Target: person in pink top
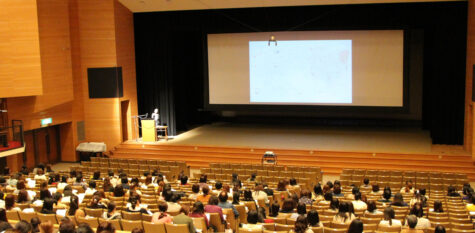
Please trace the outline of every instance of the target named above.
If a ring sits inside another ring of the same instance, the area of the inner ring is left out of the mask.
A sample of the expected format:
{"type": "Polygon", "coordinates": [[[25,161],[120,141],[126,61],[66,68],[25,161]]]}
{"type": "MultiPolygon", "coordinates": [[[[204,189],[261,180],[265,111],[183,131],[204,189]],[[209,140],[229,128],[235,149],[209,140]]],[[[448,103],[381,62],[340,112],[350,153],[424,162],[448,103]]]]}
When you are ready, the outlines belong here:
{"type": "Polygon", "coordinates": [[[154,223],[172,223],[172,217],[168,214],[166,212],[168,208],[168,206],[166,202],[163,202],[159,204],[158,209],[159,207],[159,212],[157,212],[153,214],[151,222],[154,223]]]}
{"type": "Polygon", "coordinates": [[[222,208],[218,206],[219,202],[219,201],[218,197],[214,196],[211,196],[208,203],[205,207],[204,209],[206,213],[218,213],[220,216],[220,218],[223,223],[225,222],[222,210],[222,208]]]}

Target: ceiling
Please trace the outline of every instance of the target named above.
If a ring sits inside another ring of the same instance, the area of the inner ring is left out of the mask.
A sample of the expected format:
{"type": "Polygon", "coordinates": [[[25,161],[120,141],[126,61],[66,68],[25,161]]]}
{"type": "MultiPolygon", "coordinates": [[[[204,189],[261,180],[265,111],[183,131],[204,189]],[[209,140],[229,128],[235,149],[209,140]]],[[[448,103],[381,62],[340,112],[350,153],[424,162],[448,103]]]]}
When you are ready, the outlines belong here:
{"type": "Polygon", "coordinates": [[[465,0],[119,0],[121,3],[133,12],[171,11],[186,10],[218,9],[233,8],[267,7],[280,6],[294,6],[317,5],[328,5],[351,4],[389,3],[414,2],[432,2],[455,1],[467,1],[465,0]]]}

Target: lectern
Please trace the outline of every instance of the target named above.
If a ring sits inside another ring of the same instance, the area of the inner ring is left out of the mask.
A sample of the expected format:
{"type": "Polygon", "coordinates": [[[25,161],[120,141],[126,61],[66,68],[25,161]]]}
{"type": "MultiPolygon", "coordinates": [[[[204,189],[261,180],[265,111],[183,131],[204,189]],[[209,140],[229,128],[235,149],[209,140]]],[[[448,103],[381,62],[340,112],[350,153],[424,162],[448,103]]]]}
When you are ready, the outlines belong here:
{"type": "Polygon", "coordinates": [[[151,119],[143,119],[141,120],[142,128],[142,138],[143,142],[155,142],[157,138],[157,133],[156,129],[155,120],[151,119]]]}

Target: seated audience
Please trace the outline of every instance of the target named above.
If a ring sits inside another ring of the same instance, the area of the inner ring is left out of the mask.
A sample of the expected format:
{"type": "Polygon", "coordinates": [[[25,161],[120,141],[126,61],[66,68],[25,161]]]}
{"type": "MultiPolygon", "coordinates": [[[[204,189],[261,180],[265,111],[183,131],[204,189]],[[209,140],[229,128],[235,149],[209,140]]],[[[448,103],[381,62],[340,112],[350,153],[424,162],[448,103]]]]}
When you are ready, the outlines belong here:
{"type": "Polygon", "coordinates": [[[209,191],[210,191],[208,186],[203,186],[202,189],[202,194],[200,195],[198,195],[196,200],[201,202],[204,203],[208,203],[209,199],[211,196],[210,194],[209,196],[209,191]]]}
{"type": "Polygon", "coordinates": [[[55,214],[55,212],[53,208],[54,204],[54,200],[51,198],[46,198],[43,202],[43,206],[41,210],[41,213],[44,214],[55,214]]]}
{"type": "Polygon", "coordinates": [[[196,201],[197,197],[199,196],[200,188],[199,184],[195,184],[197,183],[193,184],[191,189],[192,193],[193,194],[191,194],[187,197],[192,200],[196,201]]]}
{"type": "Polygon", "coordinates": [[[226,221],[224,219],[222,208],[218,206],[219,202],[218,197],[214,196],[211,196],[208,203],[204,208],[205,212],[210,213],[218,213],[222,222],[226,221]]]}
{"type": "Polygon", "coordinates": [[[448,187],[447,196],[452,197],[460,197],[461,195],[457,192],[456,191],[455,187],[451,185],[448,187]]]}
{"type": "Polygon", "coordinates": [[[341,193],[341,186],[337,184],[335,186],[334,184],[333,192],[333,196],[336,197],[343,197],[344,195],[345,194],[341,193]]]}
{"type": "Polygon", "coordinates": [[[339,204],[339,208],[338,212],[334,217],[332,221],[334,223],[339,223],[348,224],[356,218],[355,215],[350,212],[350,207],[348,202],[343,202],[339,204]]]}
{"type": "Polygon", "coordinates": [[[262,225],[258,224],[259,216],[258,217],[258,212],[255,210],[251,210],[248,212],[247,221],[249,223],[245,224],[242,224],[242,228],[246,230],[258,230],[263,228],[262,225]]]}
{"type": "Polygon", "coordinates": [[[427,229],[431,227],[431,225],[429,219],[425,218],[424,219],[424,214],[422,204],[420,203],[416,203],[412,208],[409,214],[411,215],[415,215],[417,218],[417,224],[416,228],[419,229],[427,229]]]}
{"type": "Polygon", "coordinates": [[[120,211],[117,211],[116,204],[114,202],[110,202],[108,206],[107,207],[107,212],[103,212],[102,218],[108,220],[110,220],[121,219],[121,215],[120,211]]]}
{"type": "Polygon", "coordinates": [[[404,202],[403,197],[404,196],[400,193],[396,193],[398,194],[395,194],[393,202],[390,204],[393,206],[400,206],[398,207],[408,206],[408,204],[404,202]]]}
{"type": "Polygon", "coordinates": [[[377,211],[377,206],[375,201],[371,200],[369,202],[368,200],[367,207],[367,211],[366,209],[365,214],[367,213],[372,214],[382,214],[382,212],[378,210],[377,211]]]}
{"type": "Polygon", "coordinates": [[[417,229],[416,230],[416,226],[418,222],[418,218],[416,216],[412,215],[408,215],[406,219],[407,224],[409,228],[404,229],[400,232],[403,233],[424,233],[424,231],[417,229]]]}
{"type": "Polygon", "coordinates": [[[284,200],[282,204],[282,209],[281,207],[280,213],[292,213],[294,212],[295,204],[293,200],[289,198],[288,198],[284,200]]]}
{"type": "Polygon", "coordinates": [[[256,184],[254,191],[253,193],[252,191],[252,196],[254,200],[263,201],[266,203],[268,203],[269,202],[267,194],[263,191],[263,187],[262,184],[256,184]]]}
{"type": "Polygon", "coordinates": [[[195,227],[191,218],[186,215],[188,215],[188,211],[183,208],[182,208],[178,211],[181,212],[177,215],[173,217],[173,223],[176,224],[186,224],[188,225],[189,231],[191,233],[195,233],[197,232],[195,227]]]}
{"type": "Polygon", "coordinates": [[[319,215],[317,211],[315,210],[310,210],[307,214],[307,218],[309,226],[312,227],[323,227],[323,225],[320,221],[319,219],[319,215]]]}
{"type": "Polygon", "coordinates": [[[20,208],[15,206],[15,200],[13,195],[12,194],[8,194],[5,198],[5,209],[8,211],[21,211],[21,209],[20,208]]]}
{"type": "Polygon", "coordinates": [[[218,198],[219,200],[218,206],[222,208],[223,209],[232,209],[233,212],[236,219],[239,217],[239,213],[234,206],[234,205],[229,202],[228,201],[228,196],[227,192],[223,191],[219,194],[218,198]]]}
{"type": "Polygon", "coordinates": [[[446,233],[446,231],[445,227],[441,225],[437,225],[435,228],[435,229],[434,233],[446,233]]]}
{"type": "Polygon", "coordinates": [[[355,201],[352,201],[352,202],[354,209],[358,211],[365,210],[367,209],[367,204],[361,200],[361,194],[362,193],[358,192],[354,194],[354,197],[355,201]]]}
{"type": "Polygon", "coordinates": [[[308,205],[312,205],[313,202],[312,197],[312,193],[307,189],[303,189],[300,194],[300,198],[298,202],[301,203],[308,205]]]}
{"type": "Polygon", "coordinates": [[[395,219],[395,212],[393,208],[391,207],[386,207],[383,212],[384,216],[383,220],[380,221],[379,226],[386,226],[384,227],[397,226],[402,227],[402,224],[400,220],[395,219]]]}
{"type": "Polygon", "coordinates": [[[273,201],[275,202],[271,204],[269,210],[269,217],[273,217],[274,218],[278,217],[280,210],[280,206],[278,202],[277,201],[273,201]]]}
{"type": "Polygon", "coordinates": [[[296,213],[292,213],[292,214],[289,218],[293,219],[297,219],[300,216],[305,216],[305,218],[307,213],[306,206],[304,203],[298,203],[296,208],[297,212],[296,213]]]}
{"type": "Polygon", "coordinates": [[[363,233],[364,226],[363,222],[359,219],[354,219],[350,224],[347,233],[363,233]]]}
{"type": "Polygon", "coordinates": [[[295,224],[294,229],[293,231],[296,233],[313,233],[313,232],[309,227],[309,226],[308,222],[307,217],[303,216],[299,216],[296,220],[295,224]]]}
{"type": "Polygon", "coordinates": [[[401,188],[400,193],[413,193],[415,192],[415,188],[413,186],[412,180],[407,180],[406,183],[405,187],[401,188]]]}
{"type": "Polygon", "coordinates": [[[434,201],[433,213],[434,212],[438,213],[442,213],[444,212],[442,202],[438,200],[434,201]]]}
{"type": "Polygon", "coordinates": [[[313,191],[314,191],[312,194],[312,200],[313,200],[317,203],[318,203],[323,200],[324,200],[323,191],[321,186],[319,182],[316,186],[315,184],[313,191]]]}
{"type": "Polygon", "coordinates": [[[107,233],[115,233],[115,228],[112,224],[112,223],[105,221],[106,222],[101,222],[97,228],[96,233],[102,233],[100,232],[107,233]]]}
{"type": "Polygon", "coordinates": [[[151,222],[154,223],[172,223],[172,218],[167,212],[168,207],[167,203],[161,202],[158,206],[159,212],[157,212],[153,214],[151,222]]]}
{"type": "Polygon", "coordinates": [[[369,184],[370,182],[369,178],[365,177],[363,181],[363,184],[359,187],[362,189],[363,189],[367,190],[372,188],[373,187],[369,184]]]}
{"type": "Polygon", "coordinates": [[[87,196],[91,196],[97,191],[96,188],[96,182],[93,180],[92,179],[89,183],[89,187],[85,190],[85,195],[87,196]]]}

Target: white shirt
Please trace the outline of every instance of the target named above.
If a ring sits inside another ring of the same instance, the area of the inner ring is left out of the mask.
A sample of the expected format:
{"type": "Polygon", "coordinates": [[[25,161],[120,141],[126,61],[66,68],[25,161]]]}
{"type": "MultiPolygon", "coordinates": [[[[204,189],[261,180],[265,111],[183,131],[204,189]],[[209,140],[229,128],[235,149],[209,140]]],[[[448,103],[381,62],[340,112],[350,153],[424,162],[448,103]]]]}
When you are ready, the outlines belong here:
{"type": "Polygon", "coordinates": [[[64,190],[64,189],[68,184],[69,183],[65,183],[61,182],[57,184],[57,189],[60,190],[64,190]]]}
{"type": "Polygon", "coordinates": [[[45,175],[35,175],[34,178],[36,180],[46,180],[47,179],[45,175]]]}
{"type": "Polygon", "coordinates": [[[420,229],[427,229],[431,227],[431,224],[429,219],[423,218],[418,218],[418,220],[417,224],[415,228],[420,229]]]}
{"type": "Polygon", "coordinates": [[[268,204],[268,197],[266,193],[262,191],[253,191],[252,194],[253,199],[256,200],[264,200],[266,204],[267,202],[268,204]]]}
{"type": "Polygon", "coordinates": [[[352,203],[354,207],[355,210],[366,210],[367,208],[367,204],[364,202],[360,200],[356,200],[358,201],[352,201],[352,203]]]}
{"type": "Polygon", "coordinates": [[[87,188],[85,191],[85,195],[88,196],[92,196],[97,190],[93,188],[91,189],[92,188],[87,188]]]}
{"type": "MultiPolygon", "coordinates": [[[[392,225],[390,226],[397,226],[402,227],[402,225],[401,221],[396,219],[392,219],[392,225]]],[[[381,220],[379,224],[379,226],[381,226],[390,227],[389,222],[389,220],[381,220]]]]}
{"type": "Polygon", "coordinates": [[[180,211],[181,207],[182,206],[177,203],[171,202],[167,202],[168,207],[167,211],[170,212],[176,212],[180,211]]]}

